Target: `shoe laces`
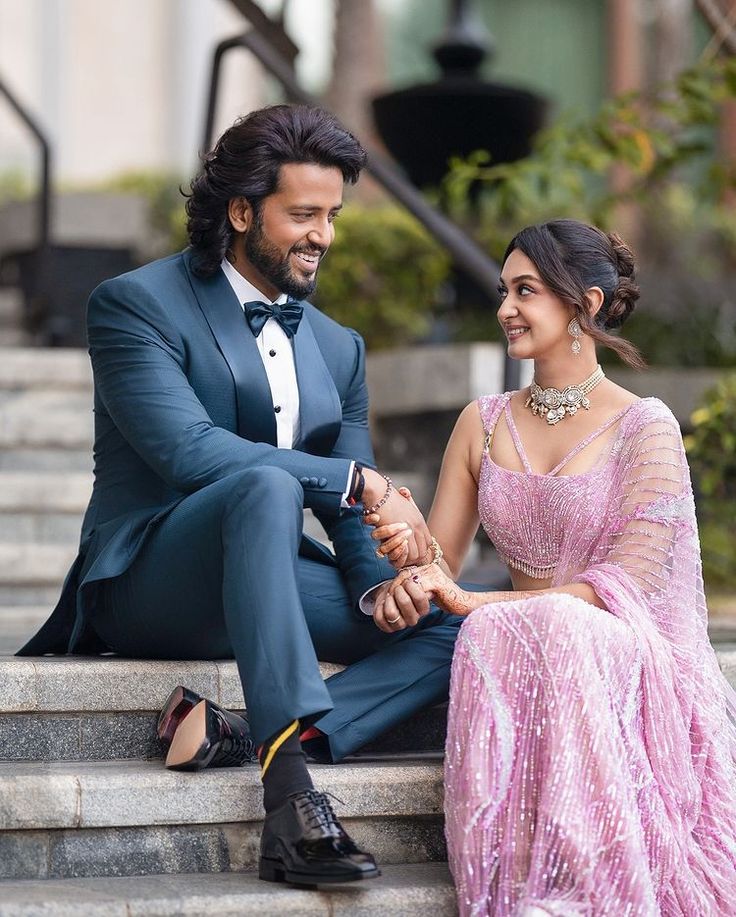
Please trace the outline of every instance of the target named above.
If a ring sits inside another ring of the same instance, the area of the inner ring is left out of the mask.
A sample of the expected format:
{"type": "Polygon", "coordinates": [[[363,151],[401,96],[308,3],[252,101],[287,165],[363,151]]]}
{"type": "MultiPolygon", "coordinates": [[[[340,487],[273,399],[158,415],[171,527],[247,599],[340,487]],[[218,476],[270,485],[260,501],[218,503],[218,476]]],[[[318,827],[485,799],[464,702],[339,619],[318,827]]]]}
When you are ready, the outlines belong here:
{"type": "Polygon", "coordinates": [[[343,836],[345,832],[339,822],[331,805],[329,797],[343,804],[342,800],[330,793],[311,789],[303,791],[295,802],[305,817],[310,828],[323,828],[332,835],[343,836]]]}
{"type": "Polygon", "coordinates": [[[239,765],[250,762],[254,759],[255,751],[253,740],[247,737],[233,736],[224,738],[221,743],[218,755],[218,761],[229,766],[234,765],[239,765]]]}
{"type": "Polygon", "coordinates": [[[217,763],[221,766],[228,766],[241,765],[253,760],[256,753],[255,743],[249,733],[236,732],[226,717],[215,707],[212,711],[223,728],[225,735],[221,738],[217,756],[217,763]]]}

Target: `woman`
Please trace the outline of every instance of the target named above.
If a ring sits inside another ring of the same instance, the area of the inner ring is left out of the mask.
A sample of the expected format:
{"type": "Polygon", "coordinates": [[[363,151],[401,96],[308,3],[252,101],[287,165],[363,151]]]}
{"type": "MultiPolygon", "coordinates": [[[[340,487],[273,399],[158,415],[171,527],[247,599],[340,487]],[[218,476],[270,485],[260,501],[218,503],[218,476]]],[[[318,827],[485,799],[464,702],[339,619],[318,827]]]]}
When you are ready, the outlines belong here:
{"type": "MultiPolygon", "coordinates": [[[[597,363],[596,344],[610,347],[632,366],[643,365],[634,346],[609,332],[624,322],[638,298],[632,254],[620,238],[569,219],[524,229],[510,242],[503,265],[498,318],[507,336],[509,356],[535,360],[531,388],[478,399],[462,412],[448,445],[428,527],[437,542],[433,564],[403,569],[377,599],[375,616],[380,628],[395,630],[411,624],[427,595],[443,609],[466,616],[454,656],[445,767],[447,848],[462,915],[733,915],[736,899],[736,743],[734,694],[721,674],[708,639],[693,495],[678,425],[670,410],[656,398],[639,399],[606,378],[597,363]],[[515,592],[470,593],[454,583],[480,520],[509,569],[515,592]]],[[[380,524],[373,533],[396,565],[401,565],[405,530],[380,524]]]]}

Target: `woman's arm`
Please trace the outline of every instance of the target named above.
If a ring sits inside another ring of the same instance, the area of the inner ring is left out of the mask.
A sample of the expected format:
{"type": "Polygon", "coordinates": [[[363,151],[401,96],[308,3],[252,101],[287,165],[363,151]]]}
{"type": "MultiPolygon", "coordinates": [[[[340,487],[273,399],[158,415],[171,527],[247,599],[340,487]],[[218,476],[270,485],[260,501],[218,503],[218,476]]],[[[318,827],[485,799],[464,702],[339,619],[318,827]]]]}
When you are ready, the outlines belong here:
{"type": "Polygon", "coordinates": [[[444,552],[445,572],[454,579],[458,576],[479,524],[478,507],[478,479],[484,436],[483,426],[477,402],[472,402],[461,413],[446,447],[437,488],[428,521],[429,530],[444,552]]]}
{"type": "MultiPolygon", "coordinates": [[[[479,524],[477,505],[478,486],[477,477],[482,452],[483,428],[477,403],[473,402],[464,409],[457,421],[446,448],[436,492],[428,522],[429,530],[443,551],[442,569],[450,576],[457,576],[479,524]]],[[[381,525],[379,515],[366,517],[367,524],[375,526],[372,537],[380,543],[379,551],[391,561],[395,568],[400,569],[406,564],[408,553],[404,545],[411,533],[403,523],[381,525]]],[[[399,491],[410,500],[412,495],[402,487],[399,491]]],[[[428,552],[426,561],[433,559],[428,552]]]]}
{"type": "Polygon", "coordinates": [[[410,578],[414,587],[420,587],[432,601],[447,612],[464,616],[483,605],[532,598],[543,594],[562,593],[578,597],[595,606],[606,610],[606,605],[588,583],[573,583],[536,590],[511,591],[471,592],[463,589],[436,564],[430,564],[423,567],[409,568],[400,572],[391,584],[389,594],[403,586],[404,581],[410,578]]]}

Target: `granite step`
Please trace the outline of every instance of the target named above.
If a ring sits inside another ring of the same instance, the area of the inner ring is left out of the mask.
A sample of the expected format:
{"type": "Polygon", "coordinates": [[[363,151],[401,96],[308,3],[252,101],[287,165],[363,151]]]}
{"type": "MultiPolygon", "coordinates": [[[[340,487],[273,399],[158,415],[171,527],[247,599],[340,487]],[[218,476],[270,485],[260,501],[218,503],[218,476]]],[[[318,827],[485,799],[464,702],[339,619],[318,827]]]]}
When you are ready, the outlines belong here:
{"type": "Polygon", "coordinates": [[[6,543],[39,545],[52,544],[65,546],[76,545],[79,539],[81,520],[91,493],[92,485],[92,474],[80,472],[48,472],[0,471],[0,540],[6,543]]]}
{"type": "MultiPolygon", "coordinates": [[[[245,700],[234,660],[196,661],[128,659],[112,656],[83,657],[79,656],[19,657],[0,657],[0,715],[11,713],[88,713],[159,710],[173,687],[182,684],[230,709],[242,709],[245,700]]],[[[342,670],[342,666],[322,662],[320,668],[323,678],[342,670]]]]}
{"type": "Polygon", "coordinates": [[[31,542],[14,543],[4,541],[0,543],[0,586],[12,587],[39,586],[59,586],[78,552],[76,542],[69,544],[38,544],[31,542]]]}
{"type": "Polygon", "coordinates": [[[7,585],[0,582],[0,633],[3,628],[3,613],[6,608],[31,607],[37,607],[44,606],[51,609],[56,605],[60,591],[59,585],[7,585]]]}
{"type": "Polygon", "coordinates": [[[93,461],[91,446],[86,442],[83,447],[78,448],[38,447],[13,447],[7,446],[0,451],[0,473],[9,472],[59,473],[66,472],[84,472],[91,473],[93,461]]]}
{"type": "Polygon", "coordinates": [[[320,917],[365,917],[372,915],[399,917],[448,917],[457,913],[454,890],[448,868],[442,863],[384,865],[381,877],[366,882],[322,887],[312,890],[262,882],[251,872],[216,875],[196,874],[34,881],[7,881],[0,883],[0,914],[4,917],[122,917],[162,917],[167,914],[182,917],[237,917],[244,914],[265,915],[291,914],[320,917]]]}
{"type": "MultiPolygon", "coordinates": [[[[228,708],[241,711],[245,705],[235,663],[228,660],[209,662],[129,660],[112,657],[58,657],[26,658],[0,657],[0,761],[89,761],[163,757],[164,751],[154,732],[159,709],[175,684],[183,684],[228,708]]],[[[425,710],[371,742],[358,754],[374,756],[391,753],[440,752],[445,744],[446,705],[441,704],[425,710]]],[[[322,663],[320,667],[324,678],[342,669],[338,664],[322,663]]]]}
{"type": "Polygon", "coordinates": [[[19,471],[6,471],[0,473],[0,523],[4,523],[4,514],[15,513],[51,513],[80,515],[85,509],[91,495],[93,478],[91,474],[76,472],[61,472],[34,473],[19,471]]]}
{"type": "MultiPolygon", "coordinates": [[[[0,763],[0,876],[11,880],[192,871],[230,871],[256,868],[262,818],[262,788],[257,764],[190,774],[166,770],[159,761],[80,763],[0,763]]],[[[336,813],[356,842],[373,851],[381,863],[442,861],[446,855],[443,836],[443,772],[441,756],[413,759],[362,761],[332,765],[309,765],[316,788],[333,794],[336,813]]]]}
{"type": "Polygon", "coordinates": [[[0,607],[0,660],[4,656],[13,654],[33,635],[49,616],[53,607],[51,603],[41,605],[9,606],[0,607]]]}
{"type": "Polygon", "coordinates": [[[0,448],[12,449],[44,448],[48,447],[78,450],[91,447],[93,436],[93,421],[92,400],[89,392],[68,390],[61,386],[53,389],[8,391],[0,389],[0,448]]]}
{"type": "Polygon", "coordinates": [[[92,372],[87,352],[81,349],[69,348],[0,347],[0,390],[17,391],[23,389],[64,389],[91,392],[92,384],[92,372]]]}

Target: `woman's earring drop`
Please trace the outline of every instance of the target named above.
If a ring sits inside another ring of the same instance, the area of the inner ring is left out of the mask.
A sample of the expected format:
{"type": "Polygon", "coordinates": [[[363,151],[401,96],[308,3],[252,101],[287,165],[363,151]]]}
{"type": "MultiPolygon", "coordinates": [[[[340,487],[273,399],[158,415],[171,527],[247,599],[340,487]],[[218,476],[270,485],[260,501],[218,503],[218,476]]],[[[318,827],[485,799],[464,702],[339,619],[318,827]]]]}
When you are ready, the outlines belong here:
{"type": "Polygon", "coordinates": [[[573,338],[571,349],[574,355],[579,355],[581,348],[581,344],[579,338],[584,334],[577,318],[573,318],[568,325],[568,332],[573,338]]]}

